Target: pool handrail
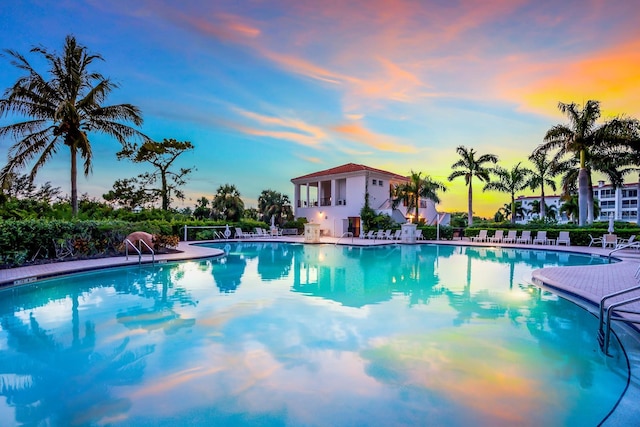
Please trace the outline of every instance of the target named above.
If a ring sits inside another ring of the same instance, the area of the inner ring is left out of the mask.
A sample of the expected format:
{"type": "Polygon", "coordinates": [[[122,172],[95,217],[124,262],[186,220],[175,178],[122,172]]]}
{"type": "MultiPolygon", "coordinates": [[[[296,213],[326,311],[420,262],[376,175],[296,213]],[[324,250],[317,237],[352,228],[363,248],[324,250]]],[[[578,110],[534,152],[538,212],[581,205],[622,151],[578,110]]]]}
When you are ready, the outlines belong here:
{"type": "Polygon", "coordinates": [[[125,239],[125,254],[127,261],[128,259],[128,247],[130,246],[137,252],[139,259],[139,264],[141,264],[142,253],[142,249],[141,245],[144,244],[145,247],[151,252],[152,258],[152,263],[155,263],[155,253],[153,249],[145,242],[141,239],[138,240],[140,247],[136,247],[130,239],[125,239]]]}
{"type": "Polygon", "coordinates": [[[349,234],[352,239],[352,243],[353,245],[354,233],[349,231],[348,231],[346,232],[345,232],[339,237],[334,246],[337,246],[341,239],[346,236],[347,237],[349,237],[349,234]]]}
{"type": "Polygon", "coordinates": [[[631,310],[618,310],[618,307],[640,301],[640,297],[638,296],[615,302],[605,308],[605,302],[610,298],[626,294],[632,292],[640,290],[640,285],[639,285],[606,295],[601,298],[599,305],[599,315],[598,338],[599,343],[604,354],[608,356],[608,349],[610,341],[611,325],[611,320],[619,320],[628,323],[640,323],[640,321],[635,321],[631,319],[620,318],[612,319],[613,312],[614,310],[619,313],[640,314],[640,312],[631,310]]]}

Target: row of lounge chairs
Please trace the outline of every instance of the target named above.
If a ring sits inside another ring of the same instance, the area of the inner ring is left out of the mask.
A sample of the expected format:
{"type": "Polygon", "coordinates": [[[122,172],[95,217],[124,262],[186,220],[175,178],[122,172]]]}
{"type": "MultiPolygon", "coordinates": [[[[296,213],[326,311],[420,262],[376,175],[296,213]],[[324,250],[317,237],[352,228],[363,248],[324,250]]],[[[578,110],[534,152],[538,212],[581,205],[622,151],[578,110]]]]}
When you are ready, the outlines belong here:
{"type": "Polygon", "coordinates": [[[235,238],[239,239],[254,238],[271,238],[281,234],[278,233],[277,235],[271,233],[263,228],[255,227],[255,232],[251,233],[252,232],[245,232],[239,227],[235,227],[235,238]]]}
{"type": "Polygon", "coordinates": [[[497,230],[493,236],[489,237],[488,234],[488,230],[480,230],[479,235],[471,238],[472,242],[506,243],[539,244],[552,244],[559,245],[564,244],[570,247],[570,239],[569,232],[565,231],[560,231],[557,239],[551,239],[547,237],[547,231],[538,231],[535,237],[532,237],[530,230],[523,230],[520,236],[517,236],[517,230],[509,230],[506,236],[504,234],[504,230],[497,230]]]}
{"type": "MultiPolygon", "coordinates": [[[[391,230],[379,230],[377,231],[371,230],[366,233],[362,233],[360,237],[363,239],[378,240],[401,240],[401,230],[396,230],[395,232],[391,230]]],[[[424,240],[421,229],[416,230],[416,240],[424,240]]]]}

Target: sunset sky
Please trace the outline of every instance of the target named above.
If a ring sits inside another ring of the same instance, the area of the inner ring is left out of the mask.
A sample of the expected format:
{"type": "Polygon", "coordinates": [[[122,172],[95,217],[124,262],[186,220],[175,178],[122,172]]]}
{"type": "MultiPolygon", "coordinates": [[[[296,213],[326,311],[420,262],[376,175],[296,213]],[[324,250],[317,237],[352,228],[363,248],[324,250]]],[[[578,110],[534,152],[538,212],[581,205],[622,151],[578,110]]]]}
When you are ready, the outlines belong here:
{"type": "MultiPolygon", "coordinates": [[[[558,101],[582,103],[592,98],[601,101],[604,120],[618,114],[640,118],[640,3],[630,0],[481,0],[459,1],[427,0],[405,1],[289,0],[137,1],[13,0],[0,3],[0,48],[26,53],[36,44],[60,51],[66,34],[74,34],[79,42],[105,58],[95,68],[120,84],[105,104],[131,103],[141,108],[145,120],[141,130],[154,139],[172,138],[193,142],[196,150],[181,156],[179,166],[197,168],[184,188],[188,198],[175,206],[193,206],[200,196],[211,198],[220,184],[235,184],[250,208],[262,190],[273,189],[294,197],[290,178],[352,162],[407,175],[414,169],[444,182],[458,157],[454,147],[462,145],[499,156],[501,166],[509,168],[528,157],[552,125],[567,122],[557,109],[558,101]]],[[[119,143],[102,135],[91,135],[95,164],[90,178],[78,177],[79,191],[97,197],[109,190],[116,179],[137,176],[144,167],[116,159],[119,143]]],[[[69,194],[69,153],[62,151],[38,176],[38,183],[49,181],[69,194]]],[[[509,200],[508,194],[481,193],[482,183],[475,182],[474,211],[488,217],[509,200]]],[[[466,190],[463,179],[449,183],[438,209],[445,211],[466,211],[466,190]]],[[[0,57],[0,88],[3,92],[22,74],[0,57]]],[[[11,140],[0,140],[0,163],[4,163],[11,140]]],[[[0,126],[16,121],[14,117],[2,117],[0,126]]]]}

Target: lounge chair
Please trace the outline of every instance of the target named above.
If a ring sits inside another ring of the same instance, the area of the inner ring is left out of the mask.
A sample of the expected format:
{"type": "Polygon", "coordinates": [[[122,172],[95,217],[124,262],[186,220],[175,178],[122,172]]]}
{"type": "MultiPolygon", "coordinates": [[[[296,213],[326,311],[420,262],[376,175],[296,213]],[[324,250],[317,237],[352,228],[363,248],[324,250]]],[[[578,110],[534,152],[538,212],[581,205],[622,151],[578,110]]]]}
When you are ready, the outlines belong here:
{"type": "Polygon", "coordinates": [[[386,240],[391,240],[392,238],[392,230],[388,229],[389,230],[385,230],[383,239],[384,238],[386,240]]]}
{"type": "Polygon", "coordinates": [[[566,244],[564,245],[569,246],[571,245],[570,240],[570,235],[568,231],[560,231],[558,237],[556,241],[556,245],[566,244]]]}
{"type": "Polygon", "coordinates": [[[487,234],[487,230],[483,229],[484,230],[480,230],[479,234],[477,236],[473,237],[471,237],[471,241],[474,242],[486,242],[488,239],[487,234]]]}
{"type": "Polygon", "coordinates": [[[516,239],[516,243],[530,244],[531,242],[531,231],[529,230],[523,230],[521,234],[521,236],[516,239]]]}
{"type": "Polygon", "coordinates": [[[366,233],[367,234],[363,234],[360,236],[364,239],[374,239],[375,235],[375,231],[371,230],[366,233]]]}
{"type": "Polygon", "coordinates": [[[532,243],[535,244],[548,244],[547,233],[546,231],[538,231],[535,238],[533,239],[532,243]]]}
{"type": "Polygon", "coordinates": [[[631,245],[635,240],[636,235],[632,235],[628,238],[630,239],[619,239],[617,240],[616,249],[624,247],[632,247],[628,245],[631,245]]]}
{"type": "Polygon", "coordinates": [[[591,240],[588,246],[590,247],[595,244],[596,245],[602,245],[603,241],[602,237],[593,237],[590,233],[589,236],[591,240]]]}
{"type": "Polygon", "coordinates": [[[248,238],[252,238],[253,236],[253,234],[251,233],[245,232],[244,233],[240,227],[236,227],[235,230],[235,238],[240,239],[248,238]]]}
{"type": "Polygon", "coordinates": [[[401,238],[401,229],[397,229],[393,235],[392,235],[391,239],[394,240],[400,240],[401,238]]]}
{"type": "Polygon", "coordinates": [[[500,243],[503,241],[504,235],[504,230],[496,230],[494,236],[488,239],[488,241],[495,243],[500,243]]]}
{"type": "Polygon", "coordinates": [[[425,240],[424,236],[423,235],[423,231],[422,229],[418,229],[415,236],[416,238],[416,240],[425,240]]]}
{"type": "Polygon", "coordinates": [[[385,238],[385,231],[383,230],[378,230],[375,236],[375,239],[382,240],[386,239],[385,238]]]}
{"type": "Polygon", "coordinates": [[[505,243],[515,243],[517,238],[517,230],[509,230],[507,236],[502,239],[502,242],[505,243]]]}

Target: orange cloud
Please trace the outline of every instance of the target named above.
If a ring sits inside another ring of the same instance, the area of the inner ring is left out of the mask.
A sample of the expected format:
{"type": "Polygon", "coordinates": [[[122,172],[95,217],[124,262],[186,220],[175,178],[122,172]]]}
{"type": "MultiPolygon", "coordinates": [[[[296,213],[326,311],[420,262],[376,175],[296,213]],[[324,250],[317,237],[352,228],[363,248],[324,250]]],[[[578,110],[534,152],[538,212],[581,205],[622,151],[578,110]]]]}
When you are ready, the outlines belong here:
{"type": "Polygon", "coordinates": [[[263,126],[281,128],[279,129],[261,129],[249,126],[240,125],[235,128],[244,133],[253,135],[262,136],[290,141],[305,146],[319,147],[327,137],[326,133],[319,127],[308,124],[300,120],[263,115],[237,108],[232,108],[239,114],[263,126]]]}
{"type": "Polygon", "coordinates": [[[374,133],[363,127],[357,123],[346,123],[340,125],[334,126],[332,130],[349,139],[374,148],[384,151],[407,152],[416,152],[415,148],[410,146],[405,145],[394,142],[391,137],[383,136],[374,133]]]}
{"type": "Polygon", "coordinates": [[[590,99],[600,100],[604,117],[622,114],[630,115],[635,117],[640,116],[640,107],[636,101],[640,96],[640,42],[634,40],[610,49],[604,49],[598,52],[590,52],[576,59],[540,64],[533,62],[523,62],[516,70],[511,72],[507,84],[503,91],[503,96],[515,100],[520,104],[520,109],[555,116],[559,114],[557,108],[558,102],[576,102],[581,104],[590,99]]]}

